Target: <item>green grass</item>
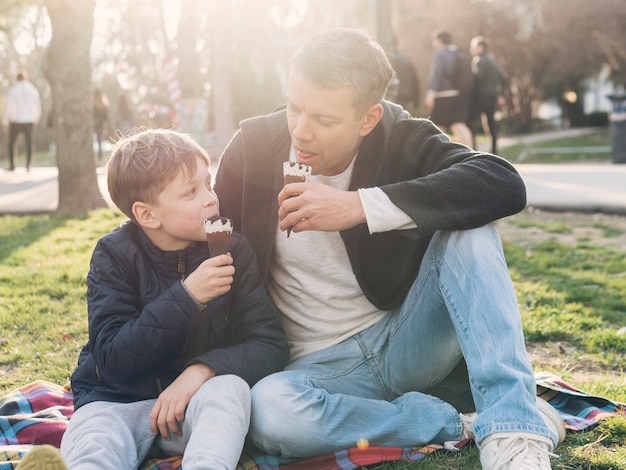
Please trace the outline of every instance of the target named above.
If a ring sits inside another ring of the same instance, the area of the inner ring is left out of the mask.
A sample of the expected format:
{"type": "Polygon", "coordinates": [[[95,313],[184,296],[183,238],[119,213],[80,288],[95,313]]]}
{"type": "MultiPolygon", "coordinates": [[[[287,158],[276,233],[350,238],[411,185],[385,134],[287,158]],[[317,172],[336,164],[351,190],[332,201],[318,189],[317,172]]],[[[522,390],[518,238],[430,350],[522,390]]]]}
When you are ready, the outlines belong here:
{"type": "Polygon", "coordinates": [[[80,218],[55,214],[43,216],[1,216],[0,234],[0,330],[3,340],[0,349],[0,372],[2,379],[0,390],[3,393],[37,379],[43,379],[62,384],[66,382],[75,365],[78,353],[86,338],[85,278],[92,249],[98,237],[109,231],[124,219],[117,213],[106,209],[80,218]]]}
{"type": "MultiPolygon", "coordinates": [[[[85,279],[92,250],[98,238],[122,222],[125,218],[116,210],[98,210],[79,218],[58,214],[30,216],[0,216],[0,334],[4,340],[0,342],[0,394],[38,379],[64,384],[73,370],[80,348],[87,338],[87,319],[85,299],[85,279]]],[[[572,361],[587,364],[606,374],[592,374],[582,382],[571,383],[592,393],[626,403],[626,375],[622,372],[626,365],[626,335],[619,336],[616,331],[626,323],[626,250],[609,249],[583,241],[572,247],[551,241],[535,244],[505,244],[505,252],[518,296],[526,337],[530,344],[552,347],[556,344],[566,347],[572,361]]],[[[553,461],[554,469],[611,469],[626,468],[626,416],[604,421],[596,428],[587,432],[570,433],[558,450],[562,458],[553,461]]],[[[380,465],[378,469],[396,470],[413,469],[479,469],[478,450],[472,446],[455,455],[436,453],[417,463],[396,462],[380,465]]],[[[537,228],[552,233],[568,233],[568,226],[557,221],[549,223],[524,221],[526,227],[537,228]]],[[[607,237],[621,233],[608,225],[601,226],[607,237]]],[[[570,381],[570,370],[549,370],[570,381]]]]}
{"type": "Polygon", "coordinates": [[[532,249],[506,244],[506,251],[511,273],[517,289],[527,341],[555,342],[562,341],[574,348],[576,356],[592,359],[603,366],[626,369],[626,336],[616,334],[626,319],[624,308],[626,301],[626,253],[620,253],[597,246],[582,244],[572,247],[551,241],[538,244],[532,249]]]}
{"type": "MultiPolygon", "coordinates": [[[[47,151],[35,151],[32,155],[31,162],[31,166],[35,167],[50,166],[56,166],[56,156],[53,152],[47,151]]],[[[17,152],[14,156],[14,163],[16,167],[21,167],[25,166],[26,160],[24,149],[18,144],[17,152]]],[[[0,152],[0,167],[4,168],[8,166],[8,156],[4,153],[0,152]]]]}
{"type": "MultiPolygon", "coordinates": [[[[53,167],[57,166],[56,155],[53,151],[45,150],[47,151],[36,151],[32,155],[31,166],[36,167],[53,167]]],[[[26,160],[24,149],[18,145],[18,150],[14,158],[15,167],[24,167],[26,160]]],[[[8,157],[0,152],[0,167],[8,166],[8,157]]],[[[104,161],[109,156],[105,151],[104,155],[104,161]]],[[[94,152],[94,158],[97,156],[94,152]]]]}
{"type": "Polygon", "coordinates": [[[611,238],[619,236],[623,234],[624,230],[617,228],[609,226],[609,225],[597,223],[592,225],[595,228],[602,230],[604,233],[604,237],[607,238],[611,238]]]}
{"type": "Polygon", "coordinates": [[[523,220],[515,220],[513,223],[521,228],[529,228],[534,227],[539,228],[549,233],[571,233],[572,229],[564,223],[559,221],[555,222],[542,222],[523,220]]]}
{"type": "MultiPolygon", "coordinates": [[[[608,127],[598,129],[589,134],[540,142],[529,144],[517,144],[499,149],[498,154],[512,162],[516,162],[521,154],[528,149],[546,149],[562,147],[593,147],[610,146],[610,131],[608,127]]],[[[562,153],[555,151],[553,153],[539,154],[535,154],[524,159],[524,163],[554,163],[577,162],[591,161],[596,162],[606,162],[611,160],[611,153],[588,153],[584,152],[562,153]]]]}

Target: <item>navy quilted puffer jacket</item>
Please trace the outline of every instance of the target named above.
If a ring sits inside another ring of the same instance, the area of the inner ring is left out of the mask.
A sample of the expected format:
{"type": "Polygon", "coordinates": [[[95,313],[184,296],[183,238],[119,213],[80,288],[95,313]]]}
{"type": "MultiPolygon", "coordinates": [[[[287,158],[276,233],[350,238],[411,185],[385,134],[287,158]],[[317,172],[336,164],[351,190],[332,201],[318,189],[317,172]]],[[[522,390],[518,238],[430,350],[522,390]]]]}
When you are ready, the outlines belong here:
{"type": "Polygon", "coordinates": [[[234,374],[243,378],[251,386],[262,377],[282,369],[289,360],[289,351],[277,310],[268,296],[259,276],[256,258],[248,242],[238,233],[233,234],[230,247],[236,272],[230,292],[210,301],[202,310],[187,293],[181,282],[182,277],[196,269],[209,255],[206,243],[196,243],[187,249],[175,252],[165,252],[154,246],[143,232],[133,223],[127,222],[99,240],[92,256],[88,278],[89,340],[80,353],[77,367],[71,377],[75,408],[93,401],[130,402],[155,398],[189,365],[202,362],[214,369],[217,375],[234,374]]]}

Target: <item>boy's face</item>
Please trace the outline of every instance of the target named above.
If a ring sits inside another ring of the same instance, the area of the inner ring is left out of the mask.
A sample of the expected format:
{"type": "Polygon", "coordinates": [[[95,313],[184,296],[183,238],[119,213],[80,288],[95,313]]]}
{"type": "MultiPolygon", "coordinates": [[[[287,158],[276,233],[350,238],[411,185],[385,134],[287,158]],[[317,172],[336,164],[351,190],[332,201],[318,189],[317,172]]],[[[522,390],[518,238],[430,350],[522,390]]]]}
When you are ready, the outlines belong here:
{"type": "Polygon", "coordinates": [[[355,155],[363,138],[371,129],[365,125],[367,113],[361,116],[354,104],[354,89],[348,86],[335,89],[320,88],[297,71],[291,71],[286,96],[288,125],[297,159],[301,163],[311,165],[313,174],[329,176],[338,175],[346,169],[355,155]]]}
{"type": "Polygon", "coordinates": [[[157,203],[150,205],[151,214],[158,223],[156,229],[147,232],[154,244],[163,250],[172,251],[186,248],[194,241],[207,241],[204,226],[204,219],[219,215],[219,201],[211,186],[211,175],[208,167],[202,159],[197,158],[197,168],[194,174],[188,174],[181,169],[174,179],[168,183],[158,197],[157,203]]]}

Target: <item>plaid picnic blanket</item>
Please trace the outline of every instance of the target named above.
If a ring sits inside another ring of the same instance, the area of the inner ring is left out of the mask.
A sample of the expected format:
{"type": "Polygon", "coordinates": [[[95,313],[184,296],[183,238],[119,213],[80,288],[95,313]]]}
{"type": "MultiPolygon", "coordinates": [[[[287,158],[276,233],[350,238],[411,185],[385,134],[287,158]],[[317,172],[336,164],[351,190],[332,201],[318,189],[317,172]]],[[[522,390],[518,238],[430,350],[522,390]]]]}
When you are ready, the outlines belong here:
{"type": "MultiPolygon", "coordinates": [[[[63,386],[43,381],[36,381],[14,390],[0,399],[0,470],[13,470],[32,445],[47,444],[59,447],[63,433],[73,412],[72,393],[63,386]]],[[[387,447],[352,448],[304,460],[287,460],[262,454],[257,450],[245,448],[237,470],[345,470],[392,461],[418,461],[430,453],[444,448],[438,445],[409,448],[387,447]]],[[[626,415],[626,404],[590,394],[569,384],[556,375],[539,372],[536,376],[537,384],[537,394],[548,401],[563,417],[566,428],[571,431],[581,431],[594,426],[601,420],[614,415],[626,415]]],[[[140,470],[181,470],[181,456],[165,459],[152,459],[145,462],[140,470]]]]}

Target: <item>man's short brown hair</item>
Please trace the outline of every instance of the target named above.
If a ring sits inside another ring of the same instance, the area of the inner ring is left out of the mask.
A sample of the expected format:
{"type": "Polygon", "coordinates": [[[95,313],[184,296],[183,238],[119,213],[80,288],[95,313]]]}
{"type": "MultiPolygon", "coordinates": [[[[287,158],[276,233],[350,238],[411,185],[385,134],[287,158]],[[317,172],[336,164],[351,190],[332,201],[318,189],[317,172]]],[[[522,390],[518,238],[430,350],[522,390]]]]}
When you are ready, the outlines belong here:
{"type": "Polygon", "coordinates": [[[132,220],[135,220],[132,210],[134,202],[143,202],[149,204],[154,204],[167,184],[183,171],[190,175],[195,174],[197,167],[197,159],[201,159],[209,165],[210,161],[208,154],[192,137],[172,130],[158,129],[140,129],[135,133],[123,138],[116,143],[111,156],[107,164],[107,179],[108,189],[112,200],[121,211],[132,220]]]}
{"type": "Polygon", "coordinates": [[[291,70],[296,71],[321,88],[334,89],[350,85],[355,91],[355,108],[365,111],[382,100],[385,95],[393,74],[393,69],[383,48],[366,33],[358,29],[338,28],[314,36],[296,51],[291,60],[291,70]]]}

